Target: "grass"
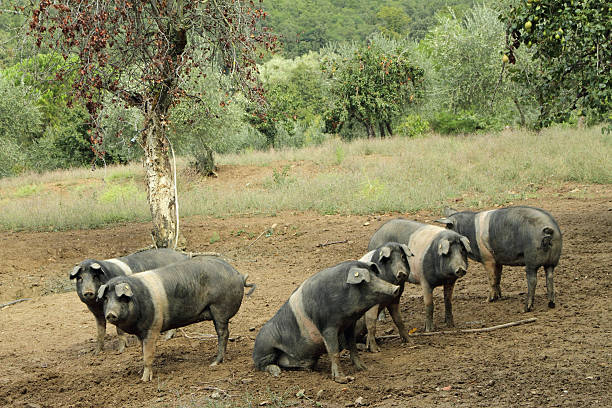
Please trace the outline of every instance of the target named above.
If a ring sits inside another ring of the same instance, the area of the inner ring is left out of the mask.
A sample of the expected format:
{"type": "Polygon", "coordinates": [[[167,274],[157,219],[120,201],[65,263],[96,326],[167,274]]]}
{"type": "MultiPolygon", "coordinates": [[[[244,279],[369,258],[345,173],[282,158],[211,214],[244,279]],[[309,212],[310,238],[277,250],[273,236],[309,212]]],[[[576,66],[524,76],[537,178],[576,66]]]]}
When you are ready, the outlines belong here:
{"type": "MultiPolygon", "coordinates": [[[[449,137],[433,135],[425,138],[394,138],[345,142],[335,139],[315,147],[277,151],[259,151],[217,157],[219,165],[256,166],[266,173],[259,181],[248,183],[224,183],[222,167],[217,180],[186,176],[179,180],[179,200],[181,216],[206,215],[222,217],[234,214],[272,214],[283,210],[314,211],[325,214],[357,214],[395,212],[411,212],[423,209],[438,209],[461,197],[461,207],[479,207],[502,204],[516,200],[536,196],[540,187],[556,187],[568,182],[591,184],[612,184],[612,135],[602,134],[599,128],[583,129],[551,128],[538,133],[523,131],[506,131],[499,133],[449,137]]],[[[0,228],[7,230],[22,230],[92,228],[111,223],[151,220],[143,181],[144,173],[139,164],[94,170],[81,169],[4,179],[0,179],[0,228]]],[[[187,164],[186,160],[178,160],[179,175],[187,164]]]]}

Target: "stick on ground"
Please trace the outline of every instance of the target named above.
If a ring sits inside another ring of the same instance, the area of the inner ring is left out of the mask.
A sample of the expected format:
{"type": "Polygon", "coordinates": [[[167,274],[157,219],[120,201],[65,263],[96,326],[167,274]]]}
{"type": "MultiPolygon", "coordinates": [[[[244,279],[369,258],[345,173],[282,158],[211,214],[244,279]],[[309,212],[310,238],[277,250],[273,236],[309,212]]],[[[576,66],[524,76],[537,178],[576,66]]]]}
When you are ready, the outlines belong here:
{"type": "MultiPolygon", "coordinates": [[[[482,328],[467,329],[455,330],[443,331],[414,333],[408,335],[410,336],[430,336],[444,334],[476,333],[481,332],[487,332],[499,329],[520,325],[530,323],[537,321],[537,318],[530,318],[528,319],[520,320],[494,326],[482,328]]],[[[389,335],[377,337],[377,339],[388,339],[399,338],[399,335],[389,335]]]]}
{"type": "Polygon", "coordinates": [[[29,298],[22,298],[20,299],[15,300],[2,304],[0,304],[0,309],[2,309],[11,305],[21,302],[26,301],[31,299],[29,298]]]}

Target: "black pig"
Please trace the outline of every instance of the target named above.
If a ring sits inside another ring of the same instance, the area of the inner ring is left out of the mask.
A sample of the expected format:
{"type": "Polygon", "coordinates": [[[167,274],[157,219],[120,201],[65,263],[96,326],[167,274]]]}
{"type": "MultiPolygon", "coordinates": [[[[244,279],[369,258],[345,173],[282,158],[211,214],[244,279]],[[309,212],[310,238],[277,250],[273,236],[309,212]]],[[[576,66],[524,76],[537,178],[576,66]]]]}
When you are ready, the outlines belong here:
{"type": "Polygon", "coordinates": [[[470,245],[467,238],[455,232],[440,227],[402,219],[394,219],[385,223],[375,232],[370,241],[368,248],[370,250],[378,247],[386,242],[393,241],[408,245],[414,256],[409,258],[410,270],[408,282],[421,285],[425,307],[425,331],[433,331],[433,313],[434,309],[432,292],[435,287],[444,286],[445,316],[445,322],[450,327],[455,326],[452,311],[452,296],[455,283],[457,279],[463,277],[467,271],[467,253],[471,251],[470,245]]]}
{"type": "Polygon", "coordinates": [[[294,291],[288,300],[261,329],[256,338],[253,353],[253,359],[257,370],[267,371],[275,376],[280,374],[280,367],[294,369],[312,369],[321,355],[327,352],[331,362],[331,375],[336,382],[345,383],[350,379],[344,374],[339,366],[339,354],[342,349],[349,349],[351,361],[357,369],[366,369],[360,359],[355,344],[355,324],[365,311],[377,304],[391,301],[399,292],[400,288],[381,279],[378,265],[370,262],[346,261],[335,266],[322,270],[305,281],[294,291]]]}
{"type": "MultiPolygon", "coordinates": [[[[118,276],[124,276],[156,268],[189,259],[188,255],[168,249],[150,249],[152,250],[141,251],[127,256],[99,261],[90,259],[83,261],[73,269],[70,275],[70,279],[76,279],[76,291],[81,301],[85,304],[95,317],[97,326],[97,339],[95,353],[102,351],[106,329],[106,322],[103,311],[103,305],[95,299],[101,285],[118,276]]],[[[119,337],[119,344],[118,351],[122,353],[127,343],[127,336],[118,328],[117,333],[119,337]]]]}
{"type": "Polygon", "coordinates": [[[205,320],[213,320],[218,337],[218,353],[211,367],[223,361],[229,335],[228,323],[230,318],[235,315],[241,305],[245,285],[254,289],[254,284],[246,284],[247,275],[242,275],[226,262],[220,259],[211,257],[197,257],[183,262],[129,276],[113,278],[99,289],[98,298],[104,305],[105,319],[127,333],[136,335],[142,343],[144,366],[142,381],[150,381],[153,375],[152,366],[157,338],[161,331],[177,328],[205,320]]]}
{"type": "Polygon", "coordinates": [[[400,312],[399,306],[399,302],[404,289],[404,285],[409,275],[410,269],[408,259],[413,256],[407,245],[394,242],[390,242],[366,254],[359,260],[363,262],[375,261],[381,268],[381,278],[390,283],[400,286],[400,290],[397,296],[390,301],[376,305],[367,311],[357,324],[358,336],[361,336],[364,329],[367,331],[366,338],[366,346],[370,352],[379,352],[380,350],[375,339],[377,315],[386,308],[387,308],[398,330],[402,341],[407,341],[408,337],[400,312]]]}
{"type": "Polygon", "coordinates": [[[562,248],[562,234],[556,221],[546,210],[525,206],[516,206],[500,209],[478,212],[464,211],[460,212],[450,209],[445,210],[446,217],[437,221],[443,223],[450,229],[468,237],[474,250],[468,255],[476,261],[481,262],[488,273],[490,286],[489,301],[494,301],[501,298],[500,282],[503,265],[525,266],[528,288],[524,311],[530,311],[533,307],[538,268],[543,266],[546,273],[547,294],[550,308],[555,307],[555,296],[553,280],[553,272],[559,261],[562,248]]]}

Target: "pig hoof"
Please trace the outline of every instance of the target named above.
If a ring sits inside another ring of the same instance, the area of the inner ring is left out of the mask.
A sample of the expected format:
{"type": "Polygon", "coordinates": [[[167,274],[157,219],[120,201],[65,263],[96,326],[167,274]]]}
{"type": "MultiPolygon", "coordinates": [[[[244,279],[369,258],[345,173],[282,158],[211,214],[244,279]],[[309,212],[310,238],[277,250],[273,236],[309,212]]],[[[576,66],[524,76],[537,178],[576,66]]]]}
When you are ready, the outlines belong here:
{"type": "Polygon", "coordinates": [[[345,384],[349,382],[350,381],[354,380],[354,377],[348,376],[336,376],[335,378],[334,376],[334,381],[338,383],[345,384]]]}
{"type": "Polygon", "coordinates": [[[145,368],[141,380],[143,382],[147,382],[151,381],[153,377],[152,372],[152,370],[148,368],[145,368]]]}
{"type": "Polygon", "coordinates": [[[551,301],[549,301],[548,306],[550,308],[555,308],[555,302],[551,301]]]}
{"type": "Polygon", "coordinates": [[[266,367],[266,371],[275,377],[279,377],[281,370],[277,365],[269,365],[266,367]]]}

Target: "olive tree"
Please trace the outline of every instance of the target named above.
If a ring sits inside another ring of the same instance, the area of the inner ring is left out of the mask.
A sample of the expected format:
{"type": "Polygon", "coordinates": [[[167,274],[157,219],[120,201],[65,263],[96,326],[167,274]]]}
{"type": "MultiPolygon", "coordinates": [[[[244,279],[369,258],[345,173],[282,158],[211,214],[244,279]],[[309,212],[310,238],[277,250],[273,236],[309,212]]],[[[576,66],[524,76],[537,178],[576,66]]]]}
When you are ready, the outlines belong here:
{"type": "Polygon", "coordinates": [[[177,228],[176,200],[169,156],[168,123],[167,116],[171,107],[179,101],[188,98],[199,99],[199,94],[189,94],[185,86],[189,77],[203,72],[199,67],[207,61],[219,64],[226,73],[233,75],[247,96],[257,98],[261,93],[256,81],[256,56],[265,48],[272,48],[275,43],[274,38],[258,28],[258,23],[265,14],[255,1],[227,0],[184,1],[180,0],[132,0],[128,1],[108,0],[40,0],[33,9],[30,26],[37,45],[49,47],[63,56],[67,64],[58,74],[58,79],[72,72],[76,74],[73,83],[73,94],[83,100],[94,121],[91,137],[94,146],[101,146],[102,133],[97,126],[99,116],[106,93],[123,102],[126,107],[137,107],[142,113],[143,120],[139,134],[139,143],[143,151],[147,194],[154,227],[152,233],[156,246],[166,247],[178,239],[177,228]],[[77,56],[76,62],[72,63],[71,55],[77,56]]]}

